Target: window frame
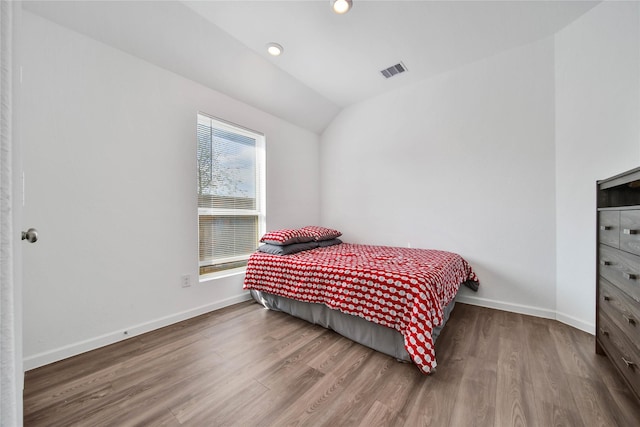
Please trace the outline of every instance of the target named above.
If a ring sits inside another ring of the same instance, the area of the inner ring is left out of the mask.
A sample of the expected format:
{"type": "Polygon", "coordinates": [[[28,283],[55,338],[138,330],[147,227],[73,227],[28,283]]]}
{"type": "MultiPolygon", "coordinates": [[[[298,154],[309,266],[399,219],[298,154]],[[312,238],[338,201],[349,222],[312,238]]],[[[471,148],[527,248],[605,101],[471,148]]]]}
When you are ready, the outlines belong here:
{"type": "MultiPolygon", "coordinates": [[[[224,264],[232,264],[248,260],[251,253],[218,259],[213,264],[210,260],[200,261],[200,218],[204,216],[225,217],[236,217],[240,216],[257,217],[256,243],[265,232],[266,226],[266,136],[262,133],[202,112],[197,112],[196,126],[200,121],[200,116],[211,121],[211,127],[250,138],[255,140],[256,194],[255,209],[238,209],[203,207],[197,206],[198,220],[198,264],[200,281],[246,272],[246,265],[224,268],[224,264]],[[202,272],[204,267],[211,267],[217,270],[211,272],[202,272]]],[[[200,161],[196,153],[196,167],[200,169],[200,161]]],[[[196,131],[196,150],[199,143],[196,131]]],[[[196,182],[196,199],[199,196],[196,182]]]]}

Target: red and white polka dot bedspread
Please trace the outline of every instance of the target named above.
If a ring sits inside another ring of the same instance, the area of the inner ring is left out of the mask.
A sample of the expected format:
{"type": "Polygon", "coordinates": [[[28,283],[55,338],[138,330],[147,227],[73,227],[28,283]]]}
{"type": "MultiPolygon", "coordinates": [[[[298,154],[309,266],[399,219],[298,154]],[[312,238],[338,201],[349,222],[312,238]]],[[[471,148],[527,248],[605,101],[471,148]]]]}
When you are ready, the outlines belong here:
{"type": "Polygon", "coordinates": [[[404,337],[405,348],[414,362],[425,374],[436,367],[435,351],[431,333],[434,327],[442,324],[444,307],[454,298],[461,284],[467,281],[479,281],[467,262],[460,255],[444,251],[363,245],[343,243],[338,245],[305,251],[285,256],[256,252],[249,258],[244,285],[244,289],[254,289],[300,301],[324,304],[329,307],[399,331],[404,337]]]}

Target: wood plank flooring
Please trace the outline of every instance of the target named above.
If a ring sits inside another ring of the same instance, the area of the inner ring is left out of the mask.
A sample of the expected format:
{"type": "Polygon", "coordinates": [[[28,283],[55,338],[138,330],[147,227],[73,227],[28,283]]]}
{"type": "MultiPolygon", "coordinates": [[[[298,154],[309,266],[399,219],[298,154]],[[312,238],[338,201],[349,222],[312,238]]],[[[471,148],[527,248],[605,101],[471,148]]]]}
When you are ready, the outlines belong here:
{"type": "Polygon", "coordinates": [[[25,373],[24,403],[25,426],[353,426],[639,426],[640,408],[606,357],[595,355],[593,336],[557,322],[458,303],[436,346],[438,369],[426,377],[414,365],[403,363],[354,343],[333,332],[278,312],[267,311],[254,302],[245,302],[25,373]]]}

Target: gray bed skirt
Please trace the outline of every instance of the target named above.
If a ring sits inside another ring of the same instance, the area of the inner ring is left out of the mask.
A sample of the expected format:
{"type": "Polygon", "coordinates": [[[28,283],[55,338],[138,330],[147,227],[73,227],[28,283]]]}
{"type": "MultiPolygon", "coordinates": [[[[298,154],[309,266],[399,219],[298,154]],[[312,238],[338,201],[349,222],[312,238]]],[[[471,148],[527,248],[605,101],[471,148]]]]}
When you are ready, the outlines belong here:
{"type": "MultiPolygon", "coordinates": [[[[281,311],[315,324],[328,328],[356,342],[393,357],[401,361],[411,362],[411,358],[404,347],[404,338],[401,333],[393,329],[370,322],[362,318],[331,309],[322,304],[302,302],[252,289],[250,291],[253,298],[255,300],[266,308],[277,311],[281,311]]],[[[442,325],[434,328],[432,335],[434,344],[455,305],[455,297],[444,310],[444,320],[442,325]]]]}

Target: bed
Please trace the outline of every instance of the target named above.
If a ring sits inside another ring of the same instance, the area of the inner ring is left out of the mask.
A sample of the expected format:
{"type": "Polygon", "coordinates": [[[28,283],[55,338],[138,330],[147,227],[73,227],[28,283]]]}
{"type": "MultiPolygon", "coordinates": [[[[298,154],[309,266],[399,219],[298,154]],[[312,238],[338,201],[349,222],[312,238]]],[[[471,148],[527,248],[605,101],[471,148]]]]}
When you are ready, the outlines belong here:
{"type": "Polygon", "coordinates": [[[331,329],[355,341],[403,361],[412,361],[423,373],[429,373],[437,366],[434,343],[455,304],[455,298],[461,284],[477,291],[478,279],[469,264],[459,255],[444,251],[341,243],[334,234],[330,240],[300,243],[290,239],[288,244],[273,246],[286,248],[298,245],[306,248],[292,253],[271,253],[264,249],[253,253],[249,259],[243,288],[250,290],[252,297],[267,308],[284,312],[331,329]]]}

